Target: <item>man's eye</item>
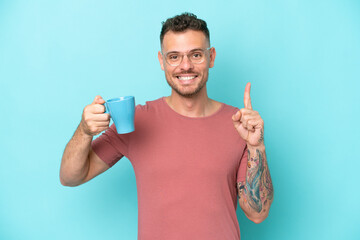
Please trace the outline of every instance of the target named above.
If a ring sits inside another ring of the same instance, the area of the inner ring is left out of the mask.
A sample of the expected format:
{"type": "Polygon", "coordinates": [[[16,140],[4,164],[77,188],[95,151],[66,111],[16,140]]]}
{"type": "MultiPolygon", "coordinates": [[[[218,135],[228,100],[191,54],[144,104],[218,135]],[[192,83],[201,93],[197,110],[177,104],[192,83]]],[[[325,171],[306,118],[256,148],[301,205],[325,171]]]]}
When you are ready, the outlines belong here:
{"type": "Polygon", "coordinates": [[[170,60],[174,61],[180,58],[179,57],[179,56],[175,54],[171,54],[173,55],[169,55],[168,58],[170,60]]]}
{"type": "Polygon", "coordinates": [[[202,58],[202,53],[200,52],[196,52],[192,54],[192,58],[197,59],[202,58]]]}

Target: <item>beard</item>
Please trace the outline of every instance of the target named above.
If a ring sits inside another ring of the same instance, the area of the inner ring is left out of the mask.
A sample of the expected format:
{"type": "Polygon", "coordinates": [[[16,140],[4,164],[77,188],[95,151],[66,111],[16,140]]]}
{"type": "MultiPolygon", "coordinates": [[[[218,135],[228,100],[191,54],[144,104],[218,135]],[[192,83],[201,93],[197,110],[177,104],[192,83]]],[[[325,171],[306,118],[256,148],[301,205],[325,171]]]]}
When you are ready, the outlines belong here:
{"type": "MultiPolygon", "coordinates": [[[[207,80],[208,79],[202,79],[197,85],[194,89],[185,89],[189,87],[184,87],[182,88],[178,86],[172,81],[171,80],[171,76],[169,77],[166,76],[166,78],[167,82],[172,89],[178,94],[183,97],[188,98],[190,98],[194,96],[200,92],[206,84],[207,80]]],[[[191,72],[185,72],[188,73],[193,73],[191,72]]],[[[198,74],[197,76],[199,76],[198,74]]]]}

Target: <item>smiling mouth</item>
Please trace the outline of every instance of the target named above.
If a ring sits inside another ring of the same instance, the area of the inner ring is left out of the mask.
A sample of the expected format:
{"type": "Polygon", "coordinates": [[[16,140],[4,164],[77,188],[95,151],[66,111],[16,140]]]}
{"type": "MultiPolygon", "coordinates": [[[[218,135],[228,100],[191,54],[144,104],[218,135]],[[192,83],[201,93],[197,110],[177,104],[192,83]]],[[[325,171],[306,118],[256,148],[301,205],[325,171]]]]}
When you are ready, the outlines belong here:
{"type": "Polygon", "coordinates": [[[176,76],[179,80],[184,81],[188,81],[193,79],[197,77],[197,75],[193,76],[176,76]]]}
{"type": "Polygon", "coordinates": [[[193,84],[196,80],[198,76],[199,75],[194,75],[192,76],[176,76],[176,79],[177,77],[179,83],[182,85],[189,85],[193,84]]]}

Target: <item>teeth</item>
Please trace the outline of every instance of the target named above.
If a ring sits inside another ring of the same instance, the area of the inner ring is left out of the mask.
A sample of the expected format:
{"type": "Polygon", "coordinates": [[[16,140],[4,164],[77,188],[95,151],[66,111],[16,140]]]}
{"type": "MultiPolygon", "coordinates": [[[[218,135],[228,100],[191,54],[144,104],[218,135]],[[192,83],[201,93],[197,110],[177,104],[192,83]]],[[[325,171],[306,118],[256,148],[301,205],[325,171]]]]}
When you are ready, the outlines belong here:
{"type": "Polygon", "coordinates": [[[190,80],[195,78],[195,76],[181,77],[179,76],[178,78],[181,80],[190,80]]]}

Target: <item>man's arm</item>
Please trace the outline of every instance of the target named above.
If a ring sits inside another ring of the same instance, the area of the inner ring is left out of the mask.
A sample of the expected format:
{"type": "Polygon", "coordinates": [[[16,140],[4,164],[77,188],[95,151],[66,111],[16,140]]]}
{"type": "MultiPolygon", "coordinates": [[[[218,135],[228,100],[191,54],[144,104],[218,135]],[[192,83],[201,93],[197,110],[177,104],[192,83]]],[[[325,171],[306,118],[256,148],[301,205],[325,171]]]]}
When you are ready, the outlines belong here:
{"type": "Polygon", "coordinates": [[[105,171],[110,167],[97,156],[95,152],[92,151],[91,146],[92,137],[90,138],[83,133],[79,126],[75,132],[74,135],[67,145],[64,152],[61,163],[60,172],[60,181],[62,185],[67,186],[77,186],[82,184],[90,180],[105,171]]]}
{"type": "Polygon", "coordinates": [[[253,110],[251,102],[250,93],[251,84],[247,83],[244,94],[244,104],[245,108],[239,110],[232,118],[235,128],[243,139],[247,142],[248,153],[246,181],[244,182],[237,183],[237,185],[239,196],[239,203],[245,214],[249,219],[256,223],[262,222],[268,215],[271,204],[273,200],[273,187],[268,166],[266,159],[264,140],[264,123],[258,112],[253,110]]]}
{"type": "Polygon", "coordinates": [[[268,217],[269,210],[273,200],[273,187],[271,178],[268,166],[266,159],[265,148],[264,144],[254,147],[248,145],[248,152],[247,168],[246,181],[237,183],[238,192],[239,198],[239,203],[246,216],[251,220],[256,223],[260,223],[268,217]]]}
{"type": "Polygon", "coordinates": [[[107,170],[110,167],[98,157],[91,149],[91,144],[93,136],[96,135],[105,130],[109,127],[109,114],[104,114],[105,108],[102,104],[105,102],[100,96],[97,96],[92,104],[89,105],[84,108],[82,119],[72,138],[67,145],[62,158],[60,170],[60,181],[63,186],[77,186],[86,182],[103,172],[107,170]]]}

